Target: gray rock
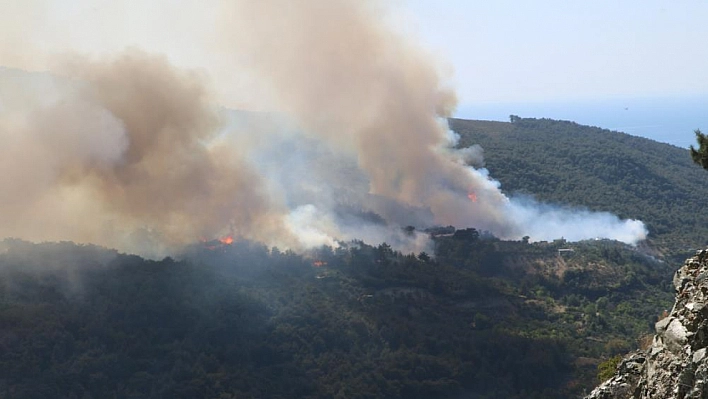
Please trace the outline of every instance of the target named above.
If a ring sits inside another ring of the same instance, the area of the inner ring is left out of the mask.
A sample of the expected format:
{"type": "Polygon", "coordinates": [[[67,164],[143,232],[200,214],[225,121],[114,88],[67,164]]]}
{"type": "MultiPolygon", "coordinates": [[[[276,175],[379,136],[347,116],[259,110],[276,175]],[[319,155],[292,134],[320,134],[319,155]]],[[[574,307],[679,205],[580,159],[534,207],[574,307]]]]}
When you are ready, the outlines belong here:
{"type": "Polygon", "coordinates": [[[614,376],[594,389],[585,399],[708,399],[708,305],[708,250],[697,251],[696,256],[689,258],[675,274],[673,281],[676,292],[676,302],[669,315],[655,324],[656,335],[647,351],[638,351],[626,356],[620,363],[614,376]]]}
{"type": "Polygon", "coordinates": [[[672,319],[668,317],[665,318],[655,323],[655,329],[657,334],[663,334],[672,319]]]}
{"type": "Polygon", "coordinates": [[[677,319],[672,319],[665,331],[663,335],[664,343],[668,349],[675,353],[680,352],[683,348],[683,347],[687,342],[687,334],[688,332],[685,326],[677,319]]]}

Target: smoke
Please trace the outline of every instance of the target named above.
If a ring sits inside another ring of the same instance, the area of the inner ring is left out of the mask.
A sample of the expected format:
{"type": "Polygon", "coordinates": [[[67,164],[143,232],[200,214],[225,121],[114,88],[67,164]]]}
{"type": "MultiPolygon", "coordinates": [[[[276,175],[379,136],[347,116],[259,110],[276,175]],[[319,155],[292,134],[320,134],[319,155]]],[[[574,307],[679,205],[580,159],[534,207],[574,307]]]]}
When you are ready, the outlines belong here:
{"type": "Polygon", "coordinates": [[[20,85],[10,76],[0,87],[2,106],[0,126],[2,172],[0,183],[3,187],[0,206],[3,221],[0,234],[38,240],[70,239],[138,249],[142,253],[160,253],[173,246],[216,235],[229,233],[252,239],[264,239],[279,229],[278,208],[263,191],[261,179],[235,150],[217,145],[205,146],[218,132],[220,119],[198,75],[174,70],[163,58],[128,50],[117,58],[98,62],[74,57],[66,67],[74,79],[43,76],[20,85]]]}
{"type": "Polygon", "coordinates": [[[75,0],[64,9],[36,0],[14,8],[18,19],[1,24],[12,16],[0,17],[0,64],[36,70],[50,69],[51,73],[25,73],[7,69],[0,70],[0,220],[0,235],[36,240],[67,240],[90,242],[149,255],[159,255],[196,240],[231,235],[295,249],[354,239],[385,241],[404,251],[431,250],[425,235],[400,229],[405,226],[453,225],[486,229],[503,238],[555,238],[578,239],[607,237],[633,243],[647,235],[640,221],[621,221],[612,215],[560,209],[526,201],[509,200],[483,168],[483,153],[481,147],[457,148],[459,137],[448,129],[446,119],[455,107],[455,96],[440,73],[442,65],[388,26],[382,3],[359,0],[227,1],[204,4],[190,1],[154,5],[94,3],[75,0]],[[236,105],[269,112],[228,111],[218,104],[236,105]],[[120,24],[129,18],[134,25],[120,24]]]}
{"type": "Polygon", "coordinates": [[[569,241],[578,241],[587,239],[608,238],[627,243],[634,244],[646,238],[647,232],[643,222],[635,220],[622,220],[615,215],[605,212],[592,212],[587,210],[556,206],[536,202],[533,198],[514,198],[508,203],[507,210],[510,217],[517,221],[519,225],[524,227],[525,234],[535,241],[544,240],[553,240],[559,238],[564,238],[569,241]]]}

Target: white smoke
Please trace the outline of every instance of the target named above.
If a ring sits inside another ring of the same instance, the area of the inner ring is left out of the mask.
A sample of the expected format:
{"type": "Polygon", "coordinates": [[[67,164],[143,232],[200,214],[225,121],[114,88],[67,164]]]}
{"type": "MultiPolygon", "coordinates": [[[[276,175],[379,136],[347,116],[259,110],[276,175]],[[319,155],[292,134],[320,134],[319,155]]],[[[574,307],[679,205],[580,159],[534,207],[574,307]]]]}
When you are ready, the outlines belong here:
{"type": "Polygon", "coordinates": [[[545,204],[526,198],[514,198],[508,203],[507,210],[510,218],[516,220],[523,230],[525,235],[529,236],[532,241],[549,241],[559,238],[563,238],[569,241],[577,241],[600,238],[606,238],[630,244],[635,244],[647,237],[647,229],[641,221],[631,219],[627,220],[622,220],[615,215],[605,212],[592,212],[587,210],[555,206],[545,204]]]}
{"type": "MultiPolygon", "coordinates": [[[[257,148],[251,148],[251,155],[261,174],[267,177],[273,195],[283,195],[292,210],[288,218],[288,228],[307,246],[336,245],[337,240],[363,239],[375,243],[386,241],[396,248],[415,251],[430,251],[430,244],[423,235],[410,236],[402,233],[401,226],[414,225],[423,228],[443,223],[428,208],[407,205],[368,193],[368,181],[365,173],[357,167],[356,160],[345,153],[338,154],[324,143],[316,141],[284,122],[283,118],[236,113],[242,118],[234,117],[234,126],[241,126],[237,131],[253,133],[256,125],[269,140],[257,148]]],[[[487,169],[477,166],[484,164],[482,147],[476,145],[466,148],[456,148],[461,138],[456,132],[448,131],[445,144],[437,148],[437,152],[451,162],[462,165],[478,190],[474,193],[477,203],[470,200],[467,192],[459,192],[458,196],[466,208],[466,213],[457,216],[461,219],[474,212],[479,202],[491,197],[495,202],[496,212],[504,217],[503,223],[448,223],[460,228],[471,226],[490,231],[501,238],[514,239],[529,235],[532,241],[551,240],[562,237],[569,241],[576,241],[599,238],[607,238],[633,244],[646,238],[647,231],[643,223],[635,220],[620,220],[617,216],[607,213],[541,203],[530,198],[520,197],[508,198],[501,190],[501,184],[490,177],[487,169]]]]}
{"type": "Polygon", "coordinates": [[[388,26],[382,4],[367,0],[251,0],[213,1],[210,7],[194,0],[175,3],[159,0],[150,6],[76,1],[67,9],[40,0],[15,5],[12,13],[0,16],[0,65],[52,71],[32,74],[0,68],[0,221],[0,235],[36,240],[75,240],[158,255],[202,238],[213,239],[227,234],[289,248],[298,249],[354,239],[387,243],[403,251],[431,251],[427,235],[401,228],[411,225],[422,228],[438,225],[480,228],[508,240],[529,236],[536,240],[559,238],[574,240],[608,237],[633,244],[647,236],[642,222],[620,220],[612,215],[558,207],[508,198],[487,174],[481,147],[456,148],[460,138],[445,123],[455,106],[455,95],[440,74],[440,62],[388,26]],[[227,111],[220,105],[255,107],[269,112],[227,111]]]}

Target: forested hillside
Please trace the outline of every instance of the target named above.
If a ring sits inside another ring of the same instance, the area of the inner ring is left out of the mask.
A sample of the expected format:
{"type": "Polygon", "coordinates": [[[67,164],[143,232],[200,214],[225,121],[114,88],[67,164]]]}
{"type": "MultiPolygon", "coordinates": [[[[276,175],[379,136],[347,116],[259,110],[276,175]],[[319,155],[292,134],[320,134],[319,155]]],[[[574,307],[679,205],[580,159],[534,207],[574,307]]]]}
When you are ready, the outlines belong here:
{"type": "MultiPolygon", "coordinates": [[[[679,263],[694,249],[703,248],[708,241],[708,213],[702,211],[708,200],[708,173],[691,162],[688,150],[621,133],[565,121],[512,117],[511,123],[450,119],[451,129],[461,135],[461,146],[476,144],[483,146],[486,165],[493,178],[500,181],[505,192],[512,195],[531,195],[540,200],[565,205],[580,205],[596,211],[610,211],[622,217],[640,219],[648,225],[651,243],[667,254],[675,254],[679,263]]],[[[690,136],[693,132],[683,132],[690,136]]]]}
{"type": "Polygon", "coordinates": [[[102,248],[65,243],[37,245],[10,239],[0,243],[0,395],[4,398],[494,398],[569,398],[595,385],[596,365],[609,357],[633,349],[672,300],[668,287],[673,269],[622,244],[607,241],[535,243],[500,241],[470,229],[435,238],[438,256],[398,254],[385,244],[374,247],[358,241],[301,255],[244,242],[199,244],[183,255],[184,260],[149,261],[102,248]]]}
{"type": "Polygon", "coordinates": [[[532,195],[541,200],[613,212],[622,217],[643,219],[650,229],[650,243],[636,248],[604,239],[572,243],[559,239],[552,242],[504,241],[474,229],[437,228],[428,230],[436,253],[402,254],[383,244],[374,247],[358,240],[299,254],[248,242],[204,242],[157,262],[99,247],[64,242],[37,244],[7,239],[0,244],[0,398],[452,398],[575,398],[595,385],[599,367],[611,369],[609,358],[648,343],[655,323],[672,304],[671,276],[678,265],[672,259],[707,242],[708,220],[701,210],[708,193],[708,174],[691,163],[687,150],[569,122],[515,118],[513,123],[451,120],[451,127],[462,136],[461,145],[479,144],[485,148],[486,167],[510,195],[532,195]]]}

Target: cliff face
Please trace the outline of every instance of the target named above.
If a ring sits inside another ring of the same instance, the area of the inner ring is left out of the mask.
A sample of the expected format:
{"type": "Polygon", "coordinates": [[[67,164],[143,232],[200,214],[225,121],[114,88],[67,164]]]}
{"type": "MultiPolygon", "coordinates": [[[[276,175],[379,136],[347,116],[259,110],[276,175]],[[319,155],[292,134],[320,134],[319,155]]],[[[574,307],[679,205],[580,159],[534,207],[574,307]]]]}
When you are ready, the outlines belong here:
{"type": "Polygon", "coordinates": [[[597,387],[586,399],[659,399],[708,398],[708,357],[706,353],[708,345],[708,250],[701,250],[693,257],[688,259],[675,275],[673,281],[676,291],[676,300],[673,308],[668,317],[656,323],[656,334],[650,348],[644,351],[637,351],[626,356],[620,363],[614,376],[597,387]]]}

